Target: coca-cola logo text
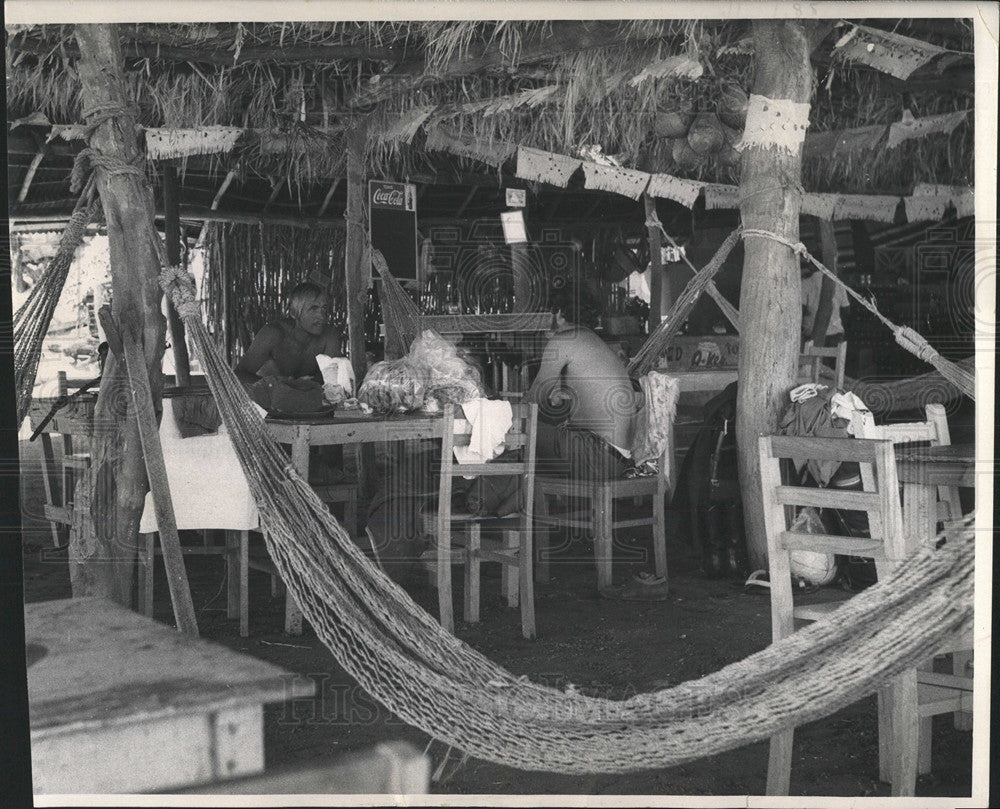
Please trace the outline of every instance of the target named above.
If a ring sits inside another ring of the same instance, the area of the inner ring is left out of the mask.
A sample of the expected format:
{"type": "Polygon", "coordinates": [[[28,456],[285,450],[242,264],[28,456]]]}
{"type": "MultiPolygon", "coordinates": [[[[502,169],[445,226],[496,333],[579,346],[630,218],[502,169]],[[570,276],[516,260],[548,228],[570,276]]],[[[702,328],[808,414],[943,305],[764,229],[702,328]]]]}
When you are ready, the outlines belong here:
{"type": "Polygon", "coordinates": [[[373,194],[372,201],[374,204],[391,206],[396,207],[403,207],[404,198],[403,191],[383,188],[377,188],[373,194]]]}

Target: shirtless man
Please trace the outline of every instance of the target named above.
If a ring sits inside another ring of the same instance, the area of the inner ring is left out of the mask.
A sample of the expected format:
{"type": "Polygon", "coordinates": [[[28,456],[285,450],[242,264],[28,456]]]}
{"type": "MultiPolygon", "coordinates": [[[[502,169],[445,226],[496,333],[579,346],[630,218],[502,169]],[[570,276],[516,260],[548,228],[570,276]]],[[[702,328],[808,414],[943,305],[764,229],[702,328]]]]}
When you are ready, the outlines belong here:
{"type": "Polygon", "coordinates": [[[540,472],[596,480],[618,479],[629,466],[630,449],[637,398],[625,368],[617,354],[584,324],[589,318],[589,303],[565,286],[552,294],[553,333],[544,350],[537,376],[525,398],[539,404],[537,455],[540,472]]]}
{"type": "Polygon", "coordinates": [[[320,383],[322,378],[316,360],[316,355],[342,356],[341,339],[336,330],[328,324],[329,310],[323,290],[315,284],[307,282],[298,285],[290,292],[288,305],[289,317],[263,327],[255,337],[251,345],[236,367],[237,376],[246,384],[252,384],[263,378],[275,377],[283,379],[312,379],[320,383]]]}

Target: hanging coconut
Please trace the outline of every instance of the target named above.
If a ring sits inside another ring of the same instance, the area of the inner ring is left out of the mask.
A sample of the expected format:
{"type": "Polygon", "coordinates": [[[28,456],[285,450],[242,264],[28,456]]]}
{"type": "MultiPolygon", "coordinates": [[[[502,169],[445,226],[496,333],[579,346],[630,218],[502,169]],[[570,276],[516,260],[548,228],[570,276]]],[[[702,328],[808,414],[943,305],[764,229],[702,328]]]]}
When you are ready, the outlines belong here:
{"type": "Polygon", "coordinates": [[[748,105],[748,96],[739,86],[729,84],[722,90],[717,107],[717,115],[723,124],[741,131],[745,125],[748,105]]]}
{"type": "Polygon", "coordinates": [[[673,138],[681,138],[685,137],[693,119],[693,115],[689,113],[680,111],[671,111],[667,112],[657,112],[654,119],[654,132],[658,137],[673,138]]]}
{"type": "Polygon", "coordinates": [[[736,166],[740,164],[741,153],[736,150],[732,144],[725,142],[720,150],[715,154],[715,158],[718,163],[723,166],[736,166]]]}
{"type": "Polygon", "coordinates": [[[722,124],[714,113],[701,113],[696,117],[687,133],[687,141],[692,150],[701,155],[706,156],[718,151],[723,145],[725,140],[725,134],[722,128],[722,124]]]}
{"type": "Polygon", "coordinates": [[[694,151],[686,138],[677,138],[672,141],[672,155],[674,163],[681,168],[695,168],[707,159],[707,155],[701,155],[694,151]]]}

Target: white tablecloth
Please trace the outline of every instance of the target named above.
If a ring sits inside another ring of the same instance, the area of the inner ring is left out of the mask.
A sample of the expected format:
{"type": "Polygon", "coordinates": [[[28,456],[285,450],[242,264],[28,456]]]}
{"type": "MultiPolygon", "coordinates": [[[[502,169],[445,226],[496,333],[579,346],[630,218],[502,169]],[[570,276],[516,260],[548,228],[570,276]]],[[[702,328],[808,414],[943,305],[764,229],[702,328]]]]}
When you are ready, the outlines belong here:
{"type": "MultiPolygon", "coordinates": [[[[219,434],[181,438],[173,416],[171,399],[164,398],[163,413],[159,432],[177,526],[181,530],[213,529],[250,530],[259,528],[259,514],[234,448],[224,426],[219,427],[219,434]]],[[[139,533],[152,533],[158,530],[151,492],[147,494],[139,533]]]]}

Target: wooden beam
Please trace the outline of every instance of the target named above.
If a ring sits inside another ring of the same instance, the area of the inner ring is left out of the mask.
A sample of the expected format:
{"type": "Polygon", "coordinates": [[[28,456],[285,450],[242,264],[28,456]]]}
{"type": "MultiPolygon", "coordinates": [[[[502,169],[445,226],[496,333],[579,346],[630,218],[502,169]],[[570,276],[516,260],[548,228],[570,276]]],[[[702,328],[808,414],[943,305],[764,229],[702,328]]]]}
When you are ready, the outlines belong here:
{"type": "MultiPolygon", "coordinates": [[[[222,211],[193,206],[181,206],[180,211],[180,218],[187,221],[206,222],[212,221],[254,224],[267,224],[284,225],[299,228],[316,228],[341,229],[345,227],[345,223],[342,218],[332,219],[320,219],[303,216],[273,214],[259,215],[222,211]]],[[[163,216],[157,213],[157,218],[163,216]]]]}
{"type": "MultiPolygon", "coordinates": [[[[662,285],[663,281],[660,227],[655,224],[647,225],[648,239],[650,255],[650,301],[648,319],[648,333],[651,334],[660,325],[662,298],[662,285]]],[[[643,194],[644,208],[647,222],[657,221],[655,199],[647,194],[643,194]]]]}
{"type": "MultiPolygon", "coordinates": [[[[449,79],[470,75],[475,73],[511,67],[509,54],[505,54],[499,41],[470,47],[466,53],[451,61],[441,69],[431,72],[423,60],[405,62],[381,78],[378,84],[358,93],[347,101],[348,108],[358,108],[449,79]]],[[[622,36],[618,24],[599,21],[557,21],[552,24],[551,33],[535,35],[523,43],[518,53],[517,66],[527,65],[578,51],[623,44],[631,39],[654,38],[658,35],[653,28],[648,35],[636,30],[628,37],[622,36]]]]}
{"type": "Polygon", "coordinates": [[[337,178],[331,185],[324,199],[322,204],[317,212],[316,217],[318,220],[325,213],[335,193],[339,187],[342,181],[342,178],[337,178]]]}
{"type": "MultiPolygon", "coordinates": [[[[183,46],[138,41],[125,35],[121,44],[122,56],[127,59],[151,59],[208,64],[229,67],[261,62],[284,63],[327,63],[342,60],[361,60],[397,63],[402,57],[402,50],[390,47],[372,47],[354,44],[304,45],[281,47],[246,47],[241,49],[236,60],[236,52],[215,46],[199,47],[194,44],[183,46]]],[[[11,38],[10,46],[13,50],[44,56],[58,52],[70,58],[80,58],[80,48],[73,43],[55,43],[20,36],[11,38]]]]}
{"type": "Polygon", "coordinates": [[[473,186],[464,200],[455,213],[455,217],[461,217],[473,199],[477,190],[475,186],[473,186]]]}
{"type": "MultiPolygon", "coordinates": [[[[181,261],[180,249],[181,239],[179,216],[179,193],[176,168],[169,163],[162,166],[163,178],[164,238],[167,259],[171,266],[178,266],[181,261]]],[[[174,306],[172,301],[167,295],[167,318],[174,360],[176,384],[182,387],[190,385],[190,360],[187,348],[185,327],[174,306]]]]}
{"type": "Polygon", "coordinates": [[[263,211],[265,214],[278,195],[283,184],[281,178],[275,178],[272,182],[272,186],[271,191],[263,207],[263,211]]]}
{"type": "Polygon", "coordinates": [[[46,148],[44,144],[34,156],[28,168],[17,198],[17,204],[23,203],[26,198],[36,172],[46,153],[46,148]]]}
{"type": "Polygon", "coordinates": [[[223,196],[235,177],[236,173],[236,169],[230,169],[220,186],[210,206],[213,211],[217,209],[223,196]]]}

